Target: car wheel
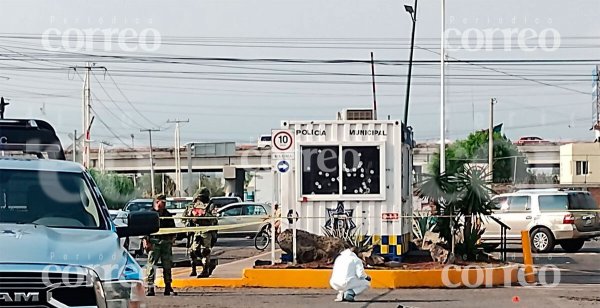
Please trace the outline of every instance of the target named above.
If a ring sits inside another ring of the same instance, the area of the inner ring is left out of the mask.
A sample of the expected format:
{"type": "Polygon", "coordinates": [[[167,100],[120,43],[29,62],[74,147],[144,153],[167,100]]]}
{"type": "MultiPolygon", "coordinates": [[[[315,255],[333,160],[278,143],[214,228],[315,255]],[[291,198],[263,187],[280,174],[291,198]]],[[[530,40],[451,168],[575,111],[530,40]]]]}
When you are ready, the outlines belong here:
{"type": "Polygon", "coordinates": [[[566,252],[570,252],[571,253],[579,251],[584,245],[585,244],[585,240],[581,239],[575,239],[566,241],[560,243],[560,245],[566,252]]]}
{"type": "Polygon", "coordinates": [[[554,238],[550,230],[544,228],[540,228],[534,230],[531,235],[531,247],[533,252],[538,253],[545,253],[549,252],[553,250],[555,245],[554,238]]]}

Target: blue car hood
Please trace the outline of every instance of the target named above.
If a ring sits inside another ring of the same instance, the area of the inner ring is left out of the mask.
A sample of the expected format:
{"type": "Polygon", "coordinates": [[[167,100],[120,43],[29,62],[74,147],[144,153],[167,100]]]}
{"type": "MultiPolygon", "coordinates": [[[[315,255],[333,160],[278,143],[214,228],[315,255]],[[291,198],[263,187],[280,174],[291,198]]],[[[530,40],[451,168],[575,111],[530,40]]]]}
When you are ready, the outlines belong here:
{"type": "Polygon", "coordinates": [[[77,266],[91,269],[96,272],[101,280],[113,280],[123,278],[124,271],[141,273],[141,269],[129,254],[120,244],[117,234],[110,230],[96,230],[53,228],[39,225],[19,224],[0,224],[0,267],[9,269],[11,264],[21,269],[29,265],[36,268],[40,266],[77,266]]]}

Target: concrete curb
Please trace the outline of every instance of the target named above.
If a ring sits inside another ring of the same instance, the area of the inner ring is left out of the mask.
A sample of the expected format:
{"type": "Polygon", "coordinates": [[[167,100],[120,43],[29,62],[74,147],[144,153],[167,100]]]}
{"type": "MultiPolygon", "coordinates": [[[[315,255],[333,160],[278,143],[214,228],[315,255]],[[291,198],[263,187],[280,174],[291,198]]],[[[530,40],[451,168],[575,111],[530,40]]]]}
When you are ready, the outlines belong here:
{"type": "MultiPolygon", "coordinates": [[[[519,264],[509,264],[505,266],[484,268],[449,266],[443,269],[423,270],[367,270],[367,274],[372,277],[372,288],[388,289],[409,288],[451,288],[474,287],[489,287],[511,285],[518,282],[519,264]]],[[[331,269],[260,269],[248,268],[243,271],[243,278],[234,278],[174,279],[172,285],[176,288],[207,287],[220,287],[231,288],[248,287],[271,288],[303,288],[326,289],[330,288],[329,281],[331,274],[331,269]]],[[[162,279],[155,284],[160,287],[164,286],[162,279]]]]}

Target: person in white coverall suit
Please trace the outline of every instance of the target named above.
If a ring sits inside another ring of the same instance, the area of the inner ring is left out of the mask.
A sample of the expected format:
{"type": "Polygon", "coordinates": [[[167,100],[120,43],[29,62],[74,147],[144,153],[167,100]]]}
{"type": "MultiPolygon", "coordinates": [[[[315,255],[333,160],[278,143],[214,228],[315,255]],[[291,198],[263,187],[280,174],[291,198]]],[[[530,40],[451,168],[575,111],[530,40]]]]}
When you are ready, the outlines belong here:
{"type": "Polygon", "coordinates": [[[342,251],[341,253],[336,259],[334,263],[330,284],[332,288],[339,292],[335,300],[336,301],[354,301],[354,297],[360,294],[369,288],[371,279],[365,272],[363,263],[361,259],[359,259],[355,252],[356,248],[352,248],[342,251]]]}

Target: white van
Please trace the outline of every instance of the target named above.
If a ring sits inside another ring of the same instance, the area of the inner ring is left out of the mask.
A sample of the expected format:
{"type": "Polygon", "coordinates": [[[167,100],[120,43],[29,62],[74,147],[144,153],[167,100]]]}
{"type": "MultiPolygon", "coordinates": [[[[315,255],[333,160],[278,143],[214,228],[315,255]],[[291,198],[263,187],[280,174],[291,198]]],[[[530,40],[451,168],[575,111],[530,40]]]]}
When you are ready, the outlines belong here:
{"type": "Polygon", "coordinates": [[[258,149],[269,149],[271,146],[272,135],[261,135],[258,140],[258,141],[257,145],[258,149]]]}

